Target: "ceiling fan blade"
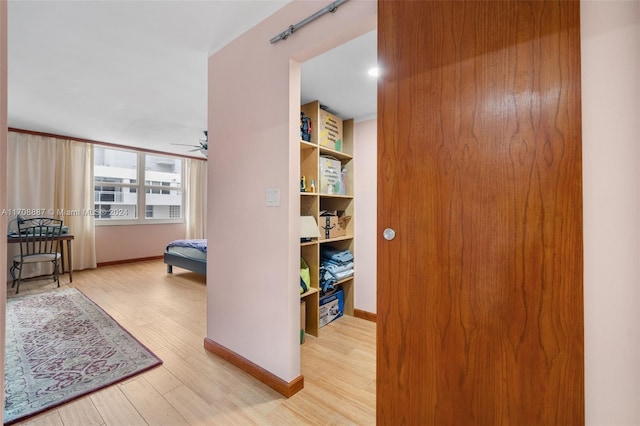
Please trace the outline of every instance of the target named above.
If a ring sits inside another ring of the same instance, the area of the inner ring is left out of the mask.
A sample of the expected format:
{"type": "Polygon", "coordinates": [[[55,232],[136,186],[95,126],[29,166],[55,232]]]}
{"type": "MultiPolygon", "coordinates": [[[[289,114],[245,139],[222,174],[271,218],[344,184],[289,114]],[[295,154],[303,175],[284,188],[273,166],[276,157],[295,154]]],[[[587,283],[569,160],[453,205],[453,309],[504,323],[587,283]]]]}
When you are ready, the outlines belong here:
{"type": "Polygon", "coordinates": [[[174,143],[170,143],[170,145],[175,145],[192,147],[193,149],[188,150],[188,152],[199,152],[206,157],[207,157],[208,140],[208,133],[206,130],[204,131],[205,139],[200,139],[198,140],[199,144],[194,144],[174,143]]]}

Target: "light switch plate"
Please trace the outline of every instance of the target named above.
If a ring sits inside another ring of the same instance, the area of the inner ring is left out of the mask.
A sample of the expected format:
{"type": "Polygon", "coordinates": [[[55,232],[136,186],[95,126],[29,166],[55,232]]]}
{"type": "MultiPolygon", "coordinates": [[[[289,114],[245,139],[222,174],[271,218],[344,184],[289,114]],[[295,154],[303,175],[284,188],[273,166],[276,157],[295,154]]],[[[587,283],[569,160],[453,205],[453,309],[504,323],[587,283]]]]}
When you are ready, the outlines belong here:
{"type": "Polygon", "coordinates": [[[280,205],[280,192],[278,188],[267,188],[266,202],[266,206],[269,207],[276,207],[280,205]]]}

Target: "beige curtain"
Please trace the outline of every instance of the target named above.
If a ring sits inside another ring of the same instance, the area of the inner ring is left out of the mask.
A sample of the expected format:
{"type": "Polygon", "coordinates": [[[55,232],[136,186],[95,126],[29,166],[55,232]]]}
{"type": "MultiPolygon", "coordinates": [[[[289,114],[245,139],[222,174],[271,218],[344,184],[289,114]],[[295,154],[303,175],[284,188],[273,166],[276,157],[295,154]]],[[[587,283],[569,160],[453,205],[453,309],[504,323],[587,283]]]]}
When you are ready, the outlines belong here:
{"type": "Polygon", "coordinates": [[[186,201],[185,217],[186,225],[186,239],[202,239],[206,238],[206,217],[207,195],[207,161],[194,159],[185,159],[186,201]]]}
{"type": "MultiPolygon", "coordinates": [[[[96,267],[94,218],[92,213],[93,205],[93,149],[91,144],[29,134],[9,132],[8,143],[8,203],[9,213],[23,212],[25,216],[44,216],[62,219],[75,239],[72,243],[73,269],[78,270],[96,267]]],[[[10,247],[9,260],[15,253],[16,247],[10,247]]],[[[13,214],[7,219],[11,220],[16,216],[13,214]]]]}
{"type": "Polygon", "coordinates": [[[74,236],[73,247],[73,267],[78,270],[96,267],[95,232],[95,220],[93,215],[94,201],[93,168],[93,145],[85,143],[67,140],[59,140],[56,161],[58,168],[56,175],[55,194],[54,203],[57,209],[69,210],[71,214],[61,215],[61,218],[74,236]]]}

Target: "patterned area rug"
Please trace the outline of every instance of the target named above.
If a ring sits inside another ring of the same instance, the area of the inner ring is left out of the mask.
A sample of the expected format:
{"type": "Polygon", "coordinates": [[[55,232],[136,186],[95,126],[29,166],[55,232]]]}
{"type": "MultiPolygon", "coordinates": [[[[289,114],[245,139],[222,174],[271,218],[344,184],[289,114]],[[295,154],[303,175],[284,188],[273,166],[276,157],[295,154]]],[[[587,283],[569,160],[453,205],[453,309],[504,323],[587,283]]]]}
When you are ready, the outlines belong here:
{"type": "Polygon", "coordinates": [[[6,320],[5,400],[4,417],[5,424],[11,424],[123,380],[161,364],[163,362],[132,336],[98,306],[76,289],[62,289],[39,294],[20,296],[8,299],[6,320]]]}

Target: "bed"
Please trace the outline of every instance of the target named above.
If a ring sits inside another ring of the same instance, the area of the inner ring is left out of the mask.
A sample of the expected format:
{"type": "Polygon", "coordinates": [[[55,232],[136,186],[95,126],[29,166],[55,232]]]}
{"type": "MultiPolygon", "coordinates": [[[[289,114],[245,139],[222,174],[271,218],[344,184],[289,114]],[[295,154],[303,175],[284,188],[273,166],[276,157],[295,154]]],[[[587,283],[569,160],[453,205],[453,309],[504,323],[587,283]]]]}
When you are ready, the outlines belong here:
{"type": "Polygon", "coordinates": [[[190,239],[188,240],[174,240],[167,245],[164,254],[164,262],[167,266],[167,273],[172,273],[175,266],[204,275],[206,275],[207,239],[190,239]]]}

